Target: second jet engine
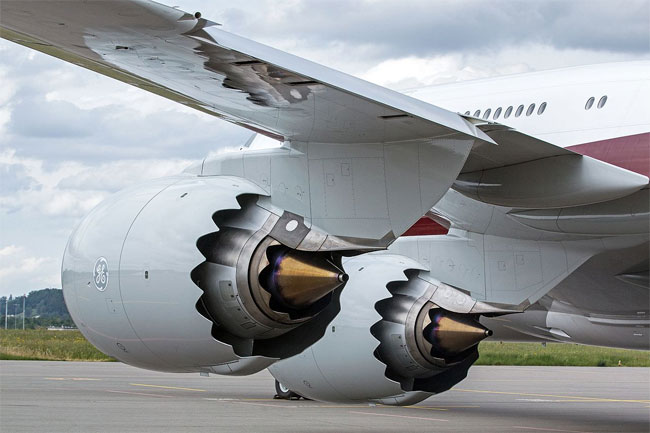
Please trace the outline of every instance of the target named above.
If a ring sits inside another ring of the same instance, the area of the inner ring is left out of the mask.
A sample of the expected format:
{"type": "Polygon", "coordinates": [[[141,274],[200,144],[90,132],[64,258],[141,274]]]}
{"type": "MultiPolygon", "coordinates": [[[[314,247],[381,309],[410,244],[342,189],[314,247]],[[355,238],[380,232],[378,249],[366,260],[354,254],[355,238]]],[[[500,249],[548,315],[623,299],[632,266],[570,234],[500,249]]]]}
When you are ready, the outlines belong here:
{"type": "Polygon", "coordinates": [[[435,280],[416,262],[406,257],[386,254],[368,254],[343,260],[350,278],[340,300],[341,312],[329,325],[324,337],[311,347],[294,357],[278,362],[269,368],[276,379],[296,393],[313,399],[336,402],[375,402],[400,405],[416,403],[433,394],[447,390],[465,378],[468,370],[478,357],[477,344],[492,333],[478,321],[481,314],[489,314],[490,306],[476,301],[461,291],[435,280]]]}

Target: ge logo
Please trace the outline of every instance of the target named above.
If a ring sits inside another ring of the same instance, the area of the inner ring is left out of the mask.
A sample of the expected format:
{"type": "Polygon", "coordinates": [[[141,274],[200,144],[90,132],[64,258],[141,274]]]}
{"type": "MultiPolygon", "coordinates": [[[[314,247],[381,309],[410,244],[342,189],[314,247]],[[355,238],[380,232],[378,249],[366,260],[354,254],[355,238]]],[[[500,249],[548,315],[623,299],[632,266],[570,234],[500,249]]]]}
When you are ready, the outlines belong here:
{"type": "Polygon", "coordinates": [[[99,257],[95,263],[93,273],[93,279],[95,287],[100,291],[104,291],[107,287],[109,276],[107,260],[103,257],[99,257]]]}

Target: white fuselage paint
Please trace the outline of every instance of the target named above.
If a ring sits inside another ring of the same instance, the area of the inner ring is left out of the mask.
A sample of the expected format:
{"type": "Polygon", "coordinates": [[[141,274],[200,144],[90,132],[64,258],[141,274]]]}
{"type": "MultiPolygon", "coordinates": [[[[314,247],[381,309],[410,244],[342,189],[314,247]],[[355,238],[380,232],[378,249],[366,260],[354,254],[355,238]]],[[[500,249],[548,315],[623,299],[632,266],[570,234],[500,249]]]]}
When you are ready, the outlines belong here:
{"type": "MultiPolygon", "coordinates": [[[[507,125],[524,133],[563,147],[596,142],[641,134],[647,135],[650,131],[650,61],[640,61],[587,66],[471,81],[418,89],[407,93],[412,96],[452,111],[507,125]],[[607,97],[606,105],[598,109],[598,104],[603,96],[607,97]],[[504,114],[508,107],[513,107],[512,115],[504,119],[504,114]],[[537,114],[541,103],[547,103],[544,113],[537,114]],[[523,112],[519,117],[514,114],[522,104],[523,112]],[[587,101],[594,97],[593,105],[586,110],[587,101]],[[526,114],[531,104],[536,106],[530,115],[526,114]],[[499,107],[501,111],[499,118],[493,117],[499,107]],[[483,117],[489,108],[490,117],[483,117]]],[[[557,286],[560,292],[549,292],[543,314],[538,307],[532,314],[526,313],[509,317],[506,328],[496,321],[485,322],[495,331],[495,338],[506,340],[545,339],[640,349],[647,349],[648,316],[646,295],[629,285],[621,284],[614,276],[636,263],[641,270],[644,259],[647,263],[647,236],[609,238],[611,244],[601,258],[607,265],[588,264],[576,272],[584,275],[557,286]],[[618,326],[611,326],[593,320],[600,314],[619,319],[618,326]],[[614,293],[620,294],[606,301],[590,303],[589,299],[597,295],[604,299],[614,293]],[[561,299],[561,308],[556,308],[557,299],[561,299]],[[627,238],[631,245],[623,245],[627,238]]],[[[465,235],[474,240],[490,232],[490,225],[508,227],[514,238],[486,236],[501,249],[517,248],[517,225],[506,216],[509,209],[504,208],[486,220],[484,228],[475,214],[469,211],[464,229],[482,227],[476,236],[464,231],[455,231],[453,237],[424,236],[412,238],[401,238],[390,247],[391,252],[405,255],[422,262],[422,250],[429,254],[425,246],[434,245],[442,239],[463,240],[465,235]]],[[[635,157],[647,159],[649,143],[624,148],[626,140],[616,141],[614,153],[635,157]]],[[[458,210],[471,204],[469,200],[452,193],[443,200],[458,210]]],[[[443,258],[452,257],[449,244],[445,244],[440,253],[443,258]]],[[[479,242],[482,254],[489,254],[489,249],[479,242]]],[[[469,264],[480,265],[482,259],[469,264]]],[[[440,269],[434,271],[443,276],[440,269]]]]}
{"type": "Polygon", "coordinates": [[[563,147],[648,132],[650,131],[650,60],[585,66],[470,81],[422,88],[405,92],[411,96],[452,111],[464,114],[469,111],[472,117],[478,109],[482,119],[487,109],[491,109],[489,120],[510,126],[522,132],[563,147]],[[607,95],[607,102],[601,110],[597,107],[599,100],[607,95]],[[508,119],[504,118],[505,110],[512,105],[514,111],[508,119]],[[545,101],[547,105],[543,114],[537,115],[538,107],[545,101]],[[596,100],[590,110],[584,109],[591,96],[596,100]],[[515,113],[520,104],[524,106],[523,114],[516,118],[515,113]],[[535,104],[534,112],[529,117],[525,114],[531,104],[535,104]],[[499,119],[494,119],[495,112],[500,106],[502,110],[499,119]]]}

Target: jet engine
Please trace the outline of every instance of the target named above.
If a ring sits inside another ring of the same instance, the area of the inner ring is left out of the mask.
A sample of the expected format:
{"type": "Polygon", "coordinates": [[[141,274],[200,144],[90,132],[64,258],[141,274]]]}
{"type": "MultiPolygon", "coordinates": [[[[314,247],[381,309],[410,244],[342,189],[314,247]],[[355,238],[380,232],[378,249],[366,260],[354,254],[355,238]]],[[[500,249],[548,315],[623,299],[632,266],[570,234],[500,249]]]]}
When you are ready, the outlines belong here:
{"type": "Polygon", "coordinates": [[[396,405],[412,404],[449,389],[466,377],[468,369],[478,358],[477,344],[492,333],[479,323],[480,311],[485,312],[490,306],[475,301],[463,292],[435,280],[416,262],[406,257],[383,254],[367,254],[345,259],[344,263],[350,274],[346,289],[341,296],[341,312],[330,324],[324,337],[302,353],[274,364],[269,369],[279,382],[300,395],[317,400],[336,402],[377,402],[396,405]],[[466,309],[466,301],[471,302],[471,307],[466,309]]]}
{"type": "Polygon", "coordinates": [[[212,372],[222,374],[248,374],[264,368],[276,360],[297,354],[319,339],[339,309],[338,297],[348,278],[341,265],[341,253],[313,249],[309,252],[296,248],[297,239],[309,240],[313,236],[300,217],[274,208],[266,209],[258,201],[266,192],[246,179],[225,176],[199,177],[188,175],[154,181],[120,192],[95,208],[73,232],[65,252],[62,273],[64,295],[71,315],[86,338],[105,353],[126,363],[154,370],[212,372]]]}

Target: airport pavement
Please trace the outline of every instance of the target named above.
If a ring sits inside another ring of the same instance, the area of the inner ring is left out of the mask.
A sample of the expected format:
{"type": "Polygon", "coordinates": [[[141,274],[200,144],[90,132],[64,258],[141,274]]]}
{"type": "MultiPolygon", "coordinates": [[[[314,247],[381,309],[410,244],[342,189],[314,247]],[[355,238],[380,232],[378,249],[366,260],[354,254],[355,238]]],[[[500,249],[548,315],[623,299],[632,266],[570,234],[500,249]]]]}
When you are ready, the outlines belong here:
{"type": "Polygon", "coordinates": [[[415,406],[400,408],[362,404],[349,406],[306,401],[273,400],[274,380],[267,371],[248,377],[228,377],[157,373],[138,369],[117,363],[82,363],[15,361],[0,361],[0,430],[4,433],[33,432],[311,432],[500,432],[538,433],[631,432],[647,433],[650,429],[650,368],[505,367],[472,367],[468,378],[450,391],[431,398],[415,406]]]}

